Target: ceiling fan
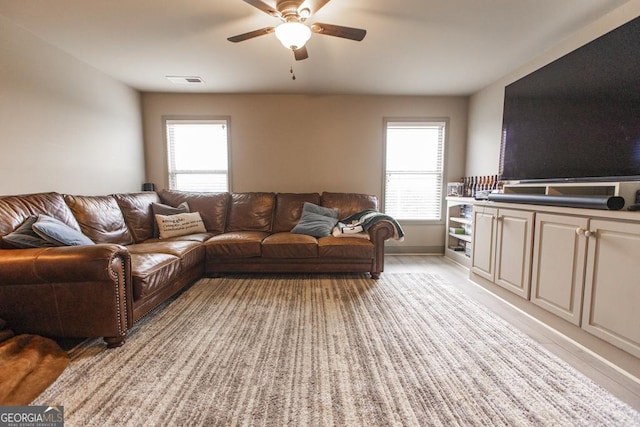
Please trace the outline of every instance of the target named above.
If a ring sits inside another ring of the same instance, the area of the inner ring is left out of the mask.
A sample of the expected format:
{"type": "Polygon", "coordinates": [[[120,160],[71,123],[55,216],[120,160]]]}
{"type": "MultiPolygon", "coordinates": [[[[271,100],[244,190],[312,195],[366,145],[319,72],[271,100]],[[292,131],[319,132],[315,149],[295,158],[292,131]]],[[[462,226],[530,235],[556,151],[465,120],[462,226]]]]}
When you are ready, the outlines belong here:
{"type": "Polygon", "coordinates": [[[286,48],[293,50],[295,59],[300,61],[309,57],[305,44],[313,33],[328,35],[358,41],[363,40],[367,30],[323,23],[314,23],[308,26],[305,21],[331,0],[276,0],[275,8],[260,0],[242,0],[249,4],[272,16],[284,22],[276,26],[267,27],[227,38],[232,42],[239,42],[275,32],[276,36],[286,48]]]}

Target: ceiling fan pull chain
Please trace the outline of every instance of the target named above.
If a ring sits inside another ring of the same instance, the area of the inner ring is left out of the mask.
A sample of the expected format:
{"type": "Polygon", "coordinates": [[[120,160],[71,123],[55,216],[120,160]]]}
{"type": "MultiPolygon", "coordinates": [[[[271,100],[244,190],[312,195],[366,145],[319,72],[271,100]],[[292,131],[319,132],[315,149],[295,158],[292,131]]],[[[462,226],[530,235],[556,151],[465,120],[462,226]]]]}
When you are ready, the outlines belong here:
{"type": "Polygon", "coordinates": [[[296,78],[293,68],[293,66],[291,66],[290,69],[290,73],[292,76],[292,80],[296,80],[296,78]]]}

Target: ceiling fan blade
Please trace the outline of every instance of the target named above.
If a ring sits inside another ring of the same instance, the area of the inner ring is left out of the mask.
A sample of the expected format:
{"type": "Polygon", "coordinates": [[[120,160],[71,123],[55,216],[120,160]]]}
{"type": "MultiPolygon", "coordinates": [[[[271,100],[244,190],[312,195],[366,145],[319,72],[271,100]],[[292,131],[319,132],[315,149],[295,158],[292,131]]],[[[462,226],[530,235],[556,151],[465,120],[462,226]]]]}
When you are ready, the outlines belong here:
{"type": "Polygon", "coordinates": [[[302,2],[302,4],[298,7],[298,11],[300,11],[304,9],[309,9],[310,13],[310,15],[312,15],[318,12],[323,6],[327,4],[330,0],[306,0],[302,2]]]}
{"type": "Polygon", "coordinates": [[[261,29],[230,37],[226,40],[233,42],[239,42],[260,36],[270,34],[274,32],[274,27],[266,27],[261,29]]]}
{"type": "Polygon", "coordinates": [[[344,38],[352,40],[359,41],[363,40],[366,35],[366,30],[362,29],[341,26],[323,23],[315,23],[311,25],[311,30],[316,33],[325,35],[329,35],[337,37],[344,38]]]}
{"type": "Polygon", "coordinates": [[[280,12],[279,11],[260,0],[242,0],[249,4],[274,17],[281,18],[282,16],[280,12]]]}
{"type": "Polygon", "coordinates": [[[293,51],[294,53],[295,60],[300,61],[308,58],[308,53],[305,45],[302,47],[293,51]]]}

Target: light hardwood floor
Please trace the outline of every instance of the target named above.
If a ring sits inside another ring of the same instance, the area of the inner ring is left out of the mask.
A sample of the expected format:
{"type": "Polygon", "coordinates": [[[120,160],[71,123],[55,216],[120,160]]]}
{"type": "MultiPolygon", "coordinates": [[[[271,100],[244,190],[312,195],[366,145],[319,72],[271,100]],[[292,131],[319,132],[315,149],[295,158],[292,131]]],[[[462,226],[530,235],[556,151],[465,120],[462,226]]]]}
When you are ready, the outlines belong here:
{"type": "Polygon", "coordinates": [[[399,273],[424,272],[436,274],[465,293],[470,298],[493,312],[530,337],[620,399],[640,412],[640,362],[635,358],[604,343],[598,343],[598,351],[593,351],[588,348],[596,341],[585,333],[583,337],[579,330],[569,330],[560,322],[556,325],[551,321],[560,330],[564,330],[570,335],[577,336],[576,340],[570,339],[534,317],[537,316],[544,319],[545,313],[537,313],[535,308],[531,309],[533,314],[527,313],[528,305],[506,295],[502,297],[469,280],[469,270],[443,256],[431,255],[385,255],[385,273],[399,273]],[[618,362],[619,366],[606,360],[605,357],[618,362]],[[605,348],[600,353],[599,348],[605,348]]]}

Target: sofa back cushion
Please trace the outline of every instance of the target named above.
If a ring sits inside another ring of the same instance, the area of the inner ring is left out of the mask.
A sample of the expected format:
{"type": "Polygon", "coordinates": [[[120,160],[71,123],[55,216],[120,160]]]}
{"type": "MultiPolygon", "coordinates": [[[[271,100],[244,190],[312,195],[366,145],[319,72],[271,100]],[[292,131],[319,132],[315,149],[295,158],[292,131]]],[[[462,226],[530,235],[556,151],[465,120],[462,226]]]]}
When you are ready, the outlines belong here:
{"type": "Polygon", "coordinates": [[[154,219],[151,206],[155,203],[160,203],[160,198],[156,192],[148,191],[144,192],[115,194],[114,196],[123,215],[126,224],[136,244],[154,237],[154,219]]]}
{"type": "Polygon", "coordinates": [[[304,203],[307,202],[320,205],[320,195],[317,193],[278,193],[276,196],[276,204],[272,232],[286,232],[290,231],[296,226],[300,219],[304,203]]]}
{"type": "Polygon", "coordinates": [[[162,190],[159,194],[162,203],[177,207],[182,203],[186,202],[189,207],[189,212],[199,212],[203,221],[207,232],[216,233],[224,232],[226,222],[228,205],[230,197],[229,193],[224,192],[220,193],[193,192],[162,190]]]}
{"type": "MultiPolygon", "coordinates": [[[[0,197],[0,237],[4,236],[12,232],[20,226],[30,216],[42,214],[50,216],[59,220],[74,229],[80,231],[80,227],[73,214],[65,202],[63,196],[58,193],[53,192],[49,193],[41,193],[25,195],[9,196],[0,197]]],[[[13,247],[0,239],[0,247],[7,248],[13,247]]]]}
{"type": "Polygon", "coordinates": [[[67,204],[73,213],[80,226],[81,232],[96,243],[112,243],[126,245],[133,243],[133,238],[127,227],[123,214],[114,196],[81,196],[65,195],[64,198],[67,204]]]}
{"type": "Polygon", "coordinates": [[[321,198],[321,205],[326,207],[335,208],[339,210],[338,218],[342,219],[366,209],[373,209],[378,210],[378,203],[377,196],[357,193],[339,193],[323,192],[321,198]]]}
{"type": "Polygon", "coordinates": [[[259,231],[270,232],[272,228],[272,224],[275,208],[275,193],[255,192],[247,193],[232,193],[227,218],[226,231],[259,231]]]}

